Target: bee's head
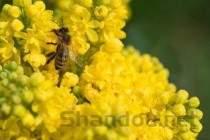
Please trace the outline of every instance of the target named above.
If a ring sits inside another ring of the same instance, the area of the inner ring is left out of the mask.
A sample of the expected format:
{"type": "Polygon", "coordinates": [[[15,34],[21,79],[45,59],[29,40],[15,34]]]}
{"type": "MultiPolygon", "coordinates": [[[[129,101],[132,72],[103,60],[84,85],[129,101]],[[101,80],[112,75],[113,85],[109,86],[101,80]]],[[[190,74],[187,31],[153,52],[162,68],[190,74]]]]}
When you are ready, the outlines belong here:
{"type": "Polygon", "coordinates": [[[57,30],[58,29],[53,29],[52,32],[53,32],[57,35],[59,40],[66,43],[67,44],[69,44],[70,40],[70,36],[68,34],[69,31],[67,27],[63,27],[61,28],[57,30]]]}
{"type": "Polygon", "coordinates": [[[59,29],[59,32],[61,32],[65,34],[69,32],[68,28],[67,27],[63,27],[59,29]]]}

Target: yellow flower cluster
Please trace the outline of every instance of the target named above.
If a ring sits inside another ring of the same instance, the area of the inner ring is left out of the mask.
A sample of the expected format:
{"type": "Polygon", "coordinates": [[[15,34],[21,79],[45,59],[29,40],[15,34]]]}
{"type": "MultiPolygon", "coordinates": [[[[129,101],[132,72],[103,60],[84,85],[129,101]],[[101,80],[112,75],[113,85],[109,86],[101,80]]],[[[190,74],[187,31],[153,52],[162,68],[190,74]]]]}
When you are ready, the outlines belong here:
{"type": "Polygon", "coordinates": [[[53,12],[49,10],[45,10],[45,5],[42,1],[38,1],[32,4],[30,0],[24,0],[26,1],[18,0],[14,0],[12,5],[7,4],[3,6],[0,21],[0,32],[1,38],[0,43],[2,44],[0,49],[0,53],[2,58],[0,62],[3,63],[7,60],[14,60],[18,63],[20,63],[20,57],[26,62],[32,66],[34,70],[38,70],[38,68],[46,63],[46,58],[43,52],[49,52],[55,49],[46,44],[46,41],[54,41],[57,39],[52,37],[51,29],[58,28],[58,25],[52,20],[53,18],[52,16],[53,12]]]}
{"type": "MultiPolygon", "coordinates": [[[[3,138],[10,139],[15,138],[15,139],[19,138],[20,139],[24,137],[25,139],[42,137],[47,134],[54,133],[61,124],[60,115],[61,113],[67,110],[71,110],[77,101],[73,94],[69,94],[69,90],[65,88],[53,86],[53,83],[45,78],[42,74],[38,72],[34,73],[29,77],[25,75],[22,67],[17,65],[14,61],[5,65],[0,71],[0,98],[1,120],[0,127],[1,125],[0,137],[3,138]],[[62,101],[67,100],[64,102],[62,101]]],[[[76,76],[70,73],[71,77],[76,76]]]]}
{"type": "Polygon", "coordinates": [[[70,29],[70,33],[72,37],[72,45],[78,48],[78,54],[83,55],[90,49],[90,51],[96,51],[102,48],[107,51],[112,52],[118,51],[122,49],[123,43],[119,40],[126,37],[125,32],[121,30],[125,25],[125,20],[127,20],[129,16],[129,11],[128,6],[129,0],[61,0],[53,2],[59,7],[56,11],[56,16],[58,20],[70,29]]]}
{"type": "Polygon", "coordinates": [[[195,140],[202,127],[200,120],[204,114],[197,108],[200,103],[198,97],[193,97],[189,98],[189,93],[184,90],[176,90],[176,87],[168,81],[169,72],[161,64],[158,59],[147,54],[141,55],[132,47],[123,48],[123,44],[120,39],[125,38],[125,34],[122,30],[129,15],[129,11],[128,6],[129,0],[61,0],[57,1],[49,0],[47,2],[57,7],[53,10],[46,10],[46,4],[42,1],[20,0],[13,0],[13,5],[5,4],[0,15],[0,137],[4,139],[31,140],[105,140],[168,140],[172,139],[195,140]],[[70,47],[76,48],[84,64],[82,68],[69,62],[66,69],[59,70],[55,70],[54,63],[46,64],[47,54],[56,51],[56,46],[48,44],[48,42],[56,43],[58,38],[51,30],[63,27],[68,27],[71,40],[70,47]]]}

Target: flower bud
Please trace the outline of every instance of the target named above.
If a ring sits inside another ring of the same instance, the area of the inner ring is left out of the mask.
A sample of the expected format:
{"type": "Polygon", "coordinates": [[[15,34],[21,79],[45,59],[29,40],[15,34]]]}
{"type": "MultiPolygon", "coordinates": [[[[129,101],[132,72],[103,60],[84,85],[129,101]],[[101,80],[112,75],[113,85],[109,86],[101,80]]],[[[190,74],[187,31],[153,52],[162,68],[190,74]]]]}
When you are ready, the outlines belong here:
{"type": "Polygon", "coordinates": [[[19,66],[18,66],[16,70],[16,73],[20,75],[23,75],[24,73],[23,67],[19,66]]]}
{"type": "Polygon", "coordinates": [[[182,104],[178,104],[174,105],[172,109],[173,113],[177,116],[185,116],[186,114],[186,110],[184,105],[182,104]]]}
{"type": "Polygon", "coordinates": [[[6,79],[8,75],[6,72],[0,72],[0,79],[6,79]]]}
{"type": "Polygon", "coordinates": [[[27,127],[33,127],[33,126],[35,123],[35,119],[33,115],[30,113],[29,112],[25,113],[26,114],[22,117],[22,121],[23,125],[25,125],[27,127]]]}
{"type": "Polygon", "coordinates": [[[31,4],[32,4],[32,0],[13,0],[13,5],[21,7],[25,7],[31,4]]]}
{"type": "Polygon", "coordinates": [[[84,91],[84,95],[85,97],[88,101],[95,100],[95,99],[98,95],[98,90],[93,88],[91,84],[89,84],[85,86],[84,91]]]}
{"type": "Polygon", "coordinates": [[[39,12],[36,6],[34,5],[30,5],[26,7],[25,10],[28,17],[33,17],[34,16],[39,12]]]}
{"type": "Polygon", "coordinates": [[[122,42],[118,39],[112,39],[110,40],[103,45],[102,48],[108,52],[116,52],[121,51],[121,50],[123,46],[122,42]]]}
{"type": "Polygon", "coordinates": [[[32,106],[32,111],[34,112],[38,112],[39,110],[39,104],[35,103],[33,103],[32,106]]]}
{"type": "Polygon", "coordinates": [[[175,101],[178,105],[178,103],[182,104],[182,103],[186,102],[187,98],[189,97],[189,93],[187,91],[183,90],[179,90],[176,95],[175,101]]]}
{"type": "Polygon", "coordinates": [[[8,14],[14,18],[18,18],[21,14],[21,11],[19,7],[15,6],[12,6],[8,8],[8,14]]]}
{"type": "Polygon", "coordinates": [[[4,79],[0,82],[2,82],[2,85],[7,86],[8,86],[9,80],[8,79],[4,79]]]}
{"type": "Polygon", "coordinates": [[[192,127],[197,127],[195,126],[199,125],[199,123],[200,123],[198,119],[194,118],[195,119],[190,119],[189,121],[192,127]]]}
{"type": "Polygon", "coordinates": [[[11,26],[13,29],[13,30],[17,31],[17,32],[22,30],[24,27],[23,23],[19,20],[18,19],[14,19],[11,24],[11,26]]]}
{"type": "Polygon", "coordinates": [[[198,133],[202,130],[203,127],[201,123],[199,123],[196,127],[190,129],[193,131],[191,132],[198,133]]]}
{"type": "Polygon", "coordinates": [[[8,12],[8,11],[12,6],[8,4],[5,4],[2,9],[2,13],[3,11],[6,15],[8,12]]]}
{"type": "Polygon", "coordinates": [[[81,104],[85,102],[85,99],[83,98],[78,98],[78,104],[81,104]]]}
{"type": "Polygon", "coordinates": [[[17,68],[17,63],[13,61],[9,63],[4,66],[5,68],[6,69],[10,71],[15,71],[17,68]]]}
{"type": "Polygon", "coordinates": [[[23,100],[27,103],[31,103],[32,102],[34,98],[34,94],[30,91],[25,91],[23,94],[23,100]]]}
{"type": "Polygon", "coordinates": [[[188,114],[189,118],[196,118],[200,120],[203,116],[203,112],[201,110],[192,108],[193,109],[189,109],[187,112],[187,116],[188,114]]]}
{"type": "Polygon", "coordinates": [[[16,95],[12,95],[12,99],[15,104],[20,104],[21,103],[21,99],[20,96],[16,95]]]}
{"type": "Polygon", "coordinates": [[[27,83],[29,78],[28,77],[24,75],[20,75],[19,77],[18,75],[18,83],[17,84],[21,86],[25,86],[27,83]]]}
{"type": "Polygon", "coordinates": [[[8,89],[12,92],[17,92],[18,88],[15,84],[10,81],[7,85],[8,89]]]}
{"type": "Polygon", "coordinates": [[[39,12],[43,12],[44,11],[46,7],[44,3],[45,2],[40,1],[36,1],[34,4],[37,8],[39,12]]]}
{"type": "Polygon", "coordinates": [[[170,99],[170,94],[167,92],[163,92],[165,93],[161,93],[160,96],[160,101],[163,105],[167,105],[170,99]]]}
{"type": "Polygon", "coordinates": [[[100,17],[106,17],[108,14],[108,10],[106,6],[102,5],[100,6],[98,6],[96,7],[94,12],[95,16],[100,17]]]}
{"type": "Polygon", "coordinates": [[[33,76],[30,77],[30,81],[31,85],[35,87],[41,85],[45,80],[45,78],[41,73],[37,72],[31,75],[33,76]]]}
{"type": "Polygon", "coordinates": [[[20,105],[15,105],[13,111],[14,115],[19,116],[17,117],[22,117],[26,112],[26,110],[24,106],[20,105]]]}
{"type": "Polygon", "coordinates": [[[198,98],[197,97],[193,97],[189,99],[188,104],[190,107],[195,108],[199,106],[200,104],[200,102],[198,98]]]}
{"type": "Polygon", "coordinates": [[[178,122],[178,125],[179,131],[184,132],[186,132],[190,130],[190,123],[189,123],[185,121],[182,121],[178,122]]]}
{"type": "Polygon", "coordinates": [[[5,103],[1,106],[1,110],[5,115],[9,115],[11,111],[11,106],[10,106],[6,103],[5,103]]]}
{"type": "Polygon", "coordinates": [[[78,84],[79,79],[77,75],[69,72],[66,72],[63,77],[62,81],[61,82],[61,86],[68,87],[76,86],[77,82],[78,84]]]}
{"type": "Polygon", "coordinates": [[[8,77],[10,81],[11,80],[13,82],[17,80],[19,79],[17,79],[18,75],[16,72],[11,72],[13,73],[10,73],[8,77]]]}
{"type": "Polygon", "coordinates": [[[191,125],[191,130],[196,133],[199,133],[202,129],[202,125],[198,119],[192,119],[189,121],[191,125]]]}
{"type": "Polygon", "coordinates": [[[74,95],[77,96],[78,96],[81,90],[79,86],[74,86],[73,91],[74,95]]]}
{"type": "Polygon", "coordinates": [[[201,110],[197,109],[196,110],[196,118],[200,119],[198,120],[202,119],[203,116],[203,112],[201,110]]]}

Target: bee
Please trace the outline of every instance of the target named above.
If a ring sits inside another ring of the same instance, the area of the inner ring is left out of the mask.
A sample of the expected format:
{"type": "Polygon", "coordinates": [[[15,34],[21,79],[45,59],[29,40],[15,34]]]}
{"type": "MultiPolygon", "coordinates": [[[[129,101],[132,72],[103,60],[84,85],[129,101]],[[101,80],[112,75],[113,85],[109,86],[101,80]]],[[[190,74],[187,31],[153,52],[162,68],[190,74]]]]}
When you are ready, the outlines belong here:
{"type": "Polygon", "coordinates": [[[71,39],[70,35],[68,33],[69,31],[67,27],[63,27],[59,29],[55,29],[51,30],[57,37],[57,43],[49,42],[46,43],[48,44],[57,45],[56,52],[52,52],[48,54],[47,53],[48,59],[46,63],[47,64],[49,64],[54,58],[55,60],[55,69],[58,70],[62,69],[62,68],[66,63],[69,59],[69,57],[72,61],[76,62],[79,66],[81,66],[76,48],[70,45],[71,39]]]}

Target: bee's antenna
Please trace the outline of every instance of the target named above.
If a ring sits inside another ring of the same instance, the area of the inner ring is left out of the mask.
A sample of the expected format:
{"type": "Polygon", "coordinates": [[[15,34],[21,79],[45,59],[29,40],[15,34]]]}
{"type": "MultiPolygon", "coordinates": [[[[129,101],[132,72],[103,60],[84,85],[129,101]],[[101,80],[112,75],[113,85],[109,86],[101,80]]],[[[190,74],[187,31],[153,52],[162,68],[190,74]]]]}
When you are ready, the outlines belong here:
{"type": "Polygon", "coordinates": [[[57,21],[53,20],[52,21],[58,25],[60,27],[62,27],[57,21]]]}
{"type": "Polygon", "coordinates": [[[64,27],[63,17],[62,19],[61,17],[61,27],[64,27]]]}

